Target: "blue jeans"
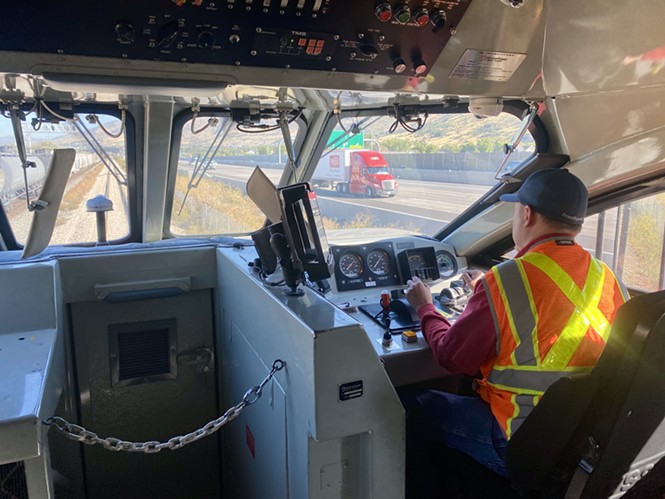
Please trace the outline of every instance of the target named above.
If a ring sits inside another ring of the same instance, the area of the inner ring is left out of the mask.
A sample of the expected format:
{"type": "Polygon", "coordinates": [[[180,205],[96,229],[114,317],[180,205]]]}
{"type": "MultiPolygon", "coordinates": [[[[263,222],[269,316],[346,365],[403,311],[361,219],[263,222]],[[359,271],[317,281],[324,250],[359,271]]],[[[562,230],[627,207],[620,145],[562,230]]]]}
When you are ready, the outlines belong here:
{"type": "Polygon", "coordinates": [[[407,413],[407,447],[411,439],[411,448],[418,447],[418,442],[432,442],[464,453],[497,474],[508,477],[505,461],[505,450],[507,443],[504,433],[492,413],[488,404],[477,396],[462,396],[440,391],[430,390],[413,394],[403,394],[401,397],[407,413]]]}

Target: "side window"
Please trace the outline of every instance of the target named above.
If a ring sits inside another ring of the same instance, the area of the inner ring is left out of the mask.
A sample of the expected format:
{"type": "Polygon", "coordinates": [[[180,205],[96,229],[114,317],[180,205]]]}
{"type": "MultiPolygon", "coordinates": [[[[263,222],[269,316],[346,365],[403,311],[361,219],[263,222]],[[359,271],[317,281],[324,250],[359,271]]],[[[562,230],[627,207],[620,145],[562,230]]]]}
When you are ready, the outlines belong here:
{"type": "Polygon", "coordinates": [[[609,265],[628,288],[644,292],[651,292],[665,288],[665,261],[663,257],[663,249],[665,238],[665,193],[660,193],[646,198],[624,204],[588,218],[585,223],[582,234],[578,237],[578,241],[593,254],[609,265]]]}
{"type": "Polygon", "coordinates": [[[31,201],[36,200],[41,192],[49,168],[53,149],[62,148],[73,148],[76,152],[76,158],[66,185],[50,244],[94,243],[97,238],[95,213],[87,213],[86,202],[90,199],[102,194],[113,202],[113,210],[106,213],[106,237],[108,241],[120,239],[129,235],[126,155],[125,148],[125,135],[121,119],[109,116],[97,115],[97,120],[86,120],[87,114],[77,114],[75,122],[70,121],[57,124],[43,123],[35,128],[27,122],[23,124],[23,133],[28,159],[34,166],[27,169],[25,177],[16,146],[10,121],[0,119],[0,199],[18,244],[25,244],[33,215],[27,210],[26,195],[26,178],[27,182],[27,195],[31,201]]]}

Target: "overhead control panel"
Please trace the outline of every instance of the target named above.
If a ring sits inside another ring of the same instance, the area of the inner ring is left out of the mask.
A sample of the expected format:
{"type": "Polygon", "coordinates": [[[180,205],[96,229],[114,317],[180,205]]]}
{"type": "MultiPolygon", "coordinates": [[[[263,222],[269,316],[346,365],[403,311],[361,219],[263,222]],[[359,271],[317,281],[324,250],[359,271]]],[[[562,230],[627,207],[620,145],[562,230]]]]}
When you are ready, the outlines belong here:
{"type": "Polygon", "coordinates": [[[445,46],[472,0],[381,0],[377,2],[360,2],[356,0],[168,0],[144,2],[113,0],[92,3],[80,0],[69,0],[56,5],[46,1],[17,2],[5,11],[0,39],[0,50],[52,54],[105,57],[135,61],[143,60],[220,65],[298,69],[384,75],[425,76],[445,46]]]}

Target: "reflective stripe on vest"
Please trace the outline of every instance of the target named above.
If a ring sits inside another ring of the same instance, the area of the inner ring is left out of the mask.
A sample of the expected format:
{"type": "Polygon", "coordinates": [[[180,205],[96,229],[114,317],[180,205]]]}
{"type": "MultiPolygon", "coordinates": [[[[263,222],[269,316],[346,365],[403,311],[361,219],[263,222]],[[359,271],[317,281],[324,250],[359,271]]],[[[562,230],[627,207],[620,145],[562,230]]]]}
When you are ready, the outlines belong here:
{"type": "Polygon", "coordinates": [[[503,263],[493,269],[499,293],[502,299],[508,322],[516,346],[511,355],[512,366],[494,366],[487,379],[488,384],[502,390],[513,392],[511,399],[515,409],[513,415],[507,422],[508,438],[519,426],[548,387],[558,379],[572,372],[588,372],[592,367],[568,367],[590,325],[605,341],[610,331],[609,322],[598,308],[606,274],[604,265],[596,259],[591,259],[584,288],[578,288],[571,277],[551,258],[541,253],[531,252],[518,259],[503,263]],[[547,275],[576,308],[542,362],[540,358],[537,327],[538,317],[536,306],[524,268],[524,261],[533,265],[547,275]]]}
{"type": "Polygon", "coordinates": [[[533,409],[538,402],[537,398],[531,395],[517,394],[511,394],[511,401],[515,409],[513,414],[507,421],[507,426],[512,432],[516,431],[533,409]]]}
{"type": "Polygon", "coordinates": [[[516,391],[516,387],[520,387],[516,392],[521,393],[535,395],[542,395],[546,389],[563,375],[574,373],[583,373],[591,371],[592,367],[582,366],[578,366],[568,367],[560,371],[545,371],[536,366],[529,369],[522,367],[511,367],[495,366],[490,373],[487,380],[490,384],[498,388],[516,391]]]}
{"type": "Polygon", "coordinates": [[[606,342],[610,331],[610,325],[607,319],[598,308],[602,293],[605,276],[605,266],[595,258],[591,258],[586,280],[583,289],[579,289],[570,276],[552,259],[541,253],[532,253],[524,256],[523,260],[535,265],[549,277],[575,306],[574,310],[559,339],[551,348],[542,363],[553,368],[565,368],[573,357],[579,346],[589,326],[591,326],[606,342]],[[570,331],[574,331],[574,336],[567,335],[568,341],[561,341],[561,338],[570,331]]]}

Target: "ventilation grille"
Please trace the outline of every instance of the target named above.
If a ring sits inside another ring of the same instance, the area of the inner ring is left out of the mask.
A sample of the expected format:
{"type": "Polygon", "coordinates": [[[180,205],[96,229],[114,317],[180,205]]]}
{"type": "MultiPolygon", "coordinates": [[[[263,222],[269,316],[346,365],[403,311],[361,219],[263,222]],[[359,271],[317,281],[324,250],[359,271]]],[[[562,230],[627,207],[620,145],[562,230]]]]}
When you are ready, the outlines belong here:
{"type": "Polygon", "coordinates": [[[27,485],[25,473],[25,469],[23,461],[11,463],[0,465],[0,499],[28,499],[27,485]]]}
{"type": "Polygon", "coordinates": [[[111,361],[113,384],[127,385],[176,378],[175,320],[167,321],[152,321],[143,323],[123,324],[110,326],[111,361]]]}

